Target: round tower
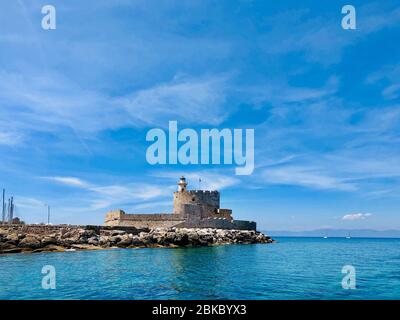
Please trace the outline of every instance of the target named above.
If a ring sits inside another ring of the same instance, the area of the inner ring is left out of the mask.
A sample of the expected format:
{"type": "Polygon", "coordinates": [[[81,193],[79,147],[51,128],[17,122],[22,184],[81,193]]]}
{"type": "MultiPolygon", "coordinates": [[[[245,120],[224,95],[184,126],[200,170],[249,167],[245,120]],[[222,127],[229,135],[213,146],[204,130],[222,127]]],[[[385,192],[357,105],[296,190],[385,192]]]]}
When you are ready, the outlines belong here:
{"type": "Polygon", "coordinates": [[[174,192],[174,202],[173,202],[175,214],[198,215],[203,218],[209,215],[217,212],[220,207],[220,195],[218,191],[198,190],[187,190],[187,184],[186,179],[182,176],[178,183],[178,191],[174,192]]]}
{"type": "Polygon", "coordinates": [[[186,191],[187,184],[186,180],[184,176],[182,176],[179,181],[178,184],[178,191],[186,191]]]}

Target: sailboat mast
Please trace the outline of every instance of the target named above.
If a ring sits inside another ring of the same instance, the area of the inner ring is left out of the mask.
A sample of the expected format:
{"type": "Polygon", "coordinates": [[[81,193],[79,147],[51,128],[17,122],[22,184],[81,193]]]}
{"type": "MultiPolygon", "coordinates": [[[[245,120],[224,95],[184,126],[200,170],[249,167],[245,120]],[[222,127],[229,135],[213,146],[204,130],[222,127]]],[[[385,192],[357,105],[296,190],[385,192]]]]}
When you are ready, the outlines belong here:
{"type": "Polygon", "coordinates": [[[4,223],[6,219],[5,214],[5,190],[3,187],[2,198],[2,222],[4,223]]]}
{"type": "Polygon", "coordinates": [[[14,215],[14,204],[13,197],[11,197],[11,201],[10,212],[10,223],[14,222],[13,221],[14,215]]]}

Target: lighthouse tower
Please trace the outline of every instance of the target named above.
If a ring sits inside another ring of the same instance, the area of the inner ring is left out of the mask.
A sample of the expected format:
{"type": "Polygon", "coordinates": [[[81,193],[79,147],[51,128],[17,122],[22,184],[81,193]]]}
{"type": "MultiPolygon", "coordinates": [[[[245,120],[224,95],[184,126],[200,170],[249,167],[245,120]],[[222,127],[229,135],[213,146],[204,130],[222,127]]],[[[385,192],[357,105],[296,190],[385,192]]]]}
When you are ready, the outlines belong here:
{"type": "Polygon", "coordinates": [[[182,176],[179,181],[178,184],[178,191],[186,191],[187,184],[186,180],[184,176],[182,176]]]}
{"type": "Polygon", "coordinates": [[[178,183],[178,190],[174,194],[174,214],[183,214],[192,218],[206,218],[212,216],[217,213],[220,208],[220,196],[218,191],[200,190],[187,190],[187,183],[186,178],[182,176],[178,183]]]}

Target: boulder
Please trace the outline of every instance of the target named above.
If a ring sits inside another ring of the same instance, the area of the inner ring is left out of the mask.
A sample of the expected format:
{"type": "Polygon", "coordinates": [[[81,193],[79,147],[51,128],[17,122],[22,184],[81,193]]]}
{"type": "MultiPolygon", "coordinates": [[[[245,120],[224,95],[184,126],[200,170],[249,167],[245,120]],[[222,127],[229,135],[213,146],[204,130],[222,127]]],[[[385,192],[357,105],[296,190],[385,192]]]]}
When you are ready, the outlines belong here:
{"type": "Polygon", "coordinates": [[[42,245],[40,240],[35,236],[31,235],[27,235],[26,237],[19,242],[18,247],[23,248],[36,249],[41,247],[42,245]]]}
{"type": "Polygon", "coordinates": [[[46,236],[41,239],[41,244],[44,246],[50,245],[54,245],[57,244],[57,240],[55,236],[46,236]]]}
{"type": "Polygon", "coordinates": [[[128,232],[121,230],[111,230],[110,233],[111,236],[124,235],[128,232]]]}
{"type": "Polygon", "coordinates": [[[122,240],[122,237],[118,235],[114,236],[109,237],[109,242],[110,240],[111,245],[114,245],[118,243],[122,240]]]}
{"type": "Polygon", "coordinates": [[[19,243],[20,237],[15,233],[10,233],[12,234],[8,234],[5,239],[7,240],[5,241],[11,244],[17,245],[19,243]]]}
{"type": "Polygon", "coordinates": [[[140,236],[135,235],[131,238],[131,246],[143,246],[144,244],[143,240],[139,237],[140,236]]]}
{"type": "Polygon", "coordinates": [[[110,245],[110,238],[107,236],[100,236],[99,241],[99,245],[103,247],[109,247],[110,245]]]}
{"type": "Polygon", "coordinates": [[[187,233],[176,233],[176,235],[174,239],[174,244],[180,246],[187,246],[189,243],[189,237],[187,233]]]}
{"type": "Polygon", "coordinates": [[[88,241],[86,242],[90,245],[98,245],[99,243],[99,237],[95,236],[91,237],[87,240],[88,241]]]}
{"type": "Polygon", "coordinates": [[[132,244],[132,238],[128,236],[130,235],[125,234],[125,235],[120,236],[120,240],[117,245],[119,246],[117,247],[126,247],[132,244]]]}
{"type": "Polygon", "coordinates": [[[16,246],[15,245],[8,242],[0,242],[0,252],[2,252],[2,251],[16,248],[16,246]]]}

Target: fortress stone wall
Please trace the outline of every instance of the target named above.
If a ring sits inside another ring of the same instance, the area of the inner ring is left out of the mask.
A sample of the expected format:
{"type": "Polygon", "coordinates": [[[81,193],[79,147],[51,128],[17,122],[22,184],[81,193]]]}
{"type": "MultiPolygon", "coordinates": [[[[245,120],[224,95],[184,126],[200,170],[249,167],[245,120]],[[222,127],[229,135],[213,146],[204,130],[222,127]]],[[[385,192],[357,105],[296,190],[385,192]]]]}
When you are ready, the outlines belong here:
{"type": "Polygon", "coordinates": [[[256,223],[251,221],[234,220],[232,216],[232,210],[220,208],[220,194],[218,191],[198,190],[186,190],[187,183],[183,176],[178,184],[180,188],[173,195],[173,213],[141,214],[127,214],[122,210],[115,210],[107,213],[104,224],[107,226],[121,226],[141,228],[160,228],[171,227],[204,228],[233,229],[242,230],[256,230],[256,223]]]}
{"type": "MultiPolygon", "coordinates": [[[[246,230],[256,230],[256,222],[239,220],[229,220],[225,218],[210,217],[210,218],[203,219],[198,221],[187,221],[181,225],[183,227],[190,228],[208,228],[223,229],[246,230]]],[[[181,227],[179,225],[176,227],[181,227]]]]}
{"type": "Polygon", "coordinates": [[[123,226],[139,228],[147,228],[168,227],[172,227],[178,224],[185,222],[186,220],[185,216],[181,215],[173,215],[165,213],[157,214],[127,214],[122,210],[115,210],[107,213],[105,221],[105,225],[110,226],[123,226]]]}

